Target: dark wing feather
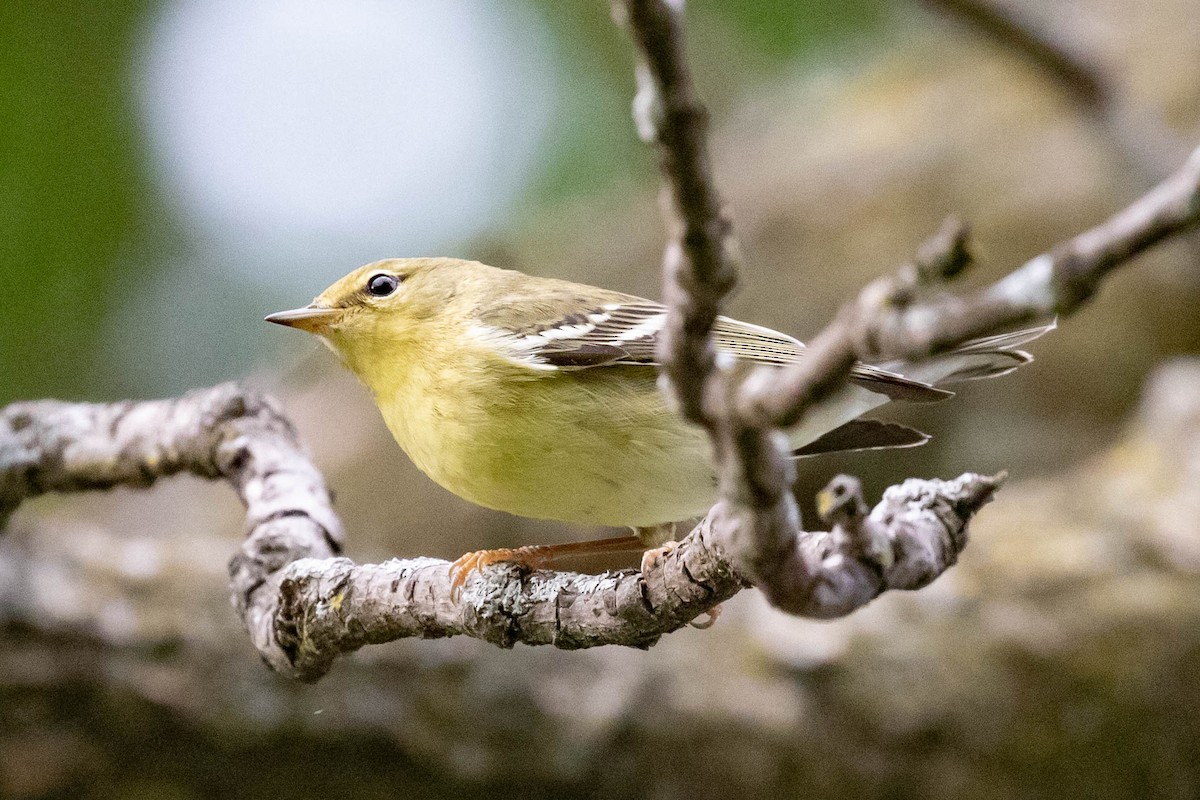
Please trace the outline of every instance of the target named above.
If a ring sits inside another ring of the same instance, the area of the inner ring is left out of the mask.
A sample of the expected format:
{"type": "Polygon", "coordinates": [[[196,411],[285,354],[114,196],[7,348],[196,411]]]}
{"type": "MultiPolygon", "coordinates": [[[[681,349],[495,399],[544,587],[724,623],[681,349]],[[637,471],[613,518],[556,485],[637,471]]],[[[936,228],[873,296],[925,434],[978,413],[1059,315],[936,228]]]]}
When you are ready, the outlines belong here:
{"type": "Polygon", "coordinates": [[[791,452],[794,457],[804,457],[828,453],[880,449],[915,447],[925,444],[931,437],[923,432],[900,424],[878,420],[860,418],[847,423],[827,433],[815,440],[791,452]]]}
{"type": "Polygon", "coordinates": [[[546,364],[566,369],[617,364],[655,365],[655,349],[664,307],[649,301],[636,301],[609,304],[599,307],[584,315],[576,315],[568,324],[579,331],[566,336],[557,335],[552,331],[561,330],[562,326],[550,326],[537,333],[545,340],[531,353],[546,364]],[[586,327],[578,322],[581,318],[587,322],[586,327]],[[580,353],[585,360],[580,364],[580,353]]]}
{"type": "Polygon", "coordinates": [[[623,359],[626,354],[622,348],[616,346],[600,343],[585,343],[573,347],[548,349],[543,352],[544,363],[562,369],[574,369],[609,365],[616,363],[623,363],[623,359]]]}

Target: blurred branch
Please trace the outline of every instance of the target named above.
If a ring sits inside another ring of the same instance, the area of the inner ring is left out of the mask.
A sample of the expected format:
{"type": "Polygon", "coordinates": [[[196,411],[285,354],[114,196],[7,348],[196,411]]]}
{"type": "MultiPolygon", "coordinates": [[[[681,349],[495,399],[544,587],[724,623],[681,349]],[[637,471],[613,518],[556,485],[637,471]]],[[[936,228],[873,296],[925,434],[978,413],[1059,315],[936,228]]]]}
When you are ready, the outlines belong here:
{"type": "Polygon", "coordinates": [[[1018,54],[1070,92],[1075,101],[1086,107],[1096,109],[1112,102],[1113,89],[1100,65],[1068,41],[1023,16],[1018,9],[990,0],[923,0],[926,5],[962,21],[978,32],[1018,54]]]}
{"type": "Polygon", "coordinates": [[[1109,134],[1124,159],[1149,183],[1162,180],[1187,153],[1186,144],[1152,112],[1135,107],[1100,61],[1080,48],[1076,42],[1029,18],[1024,10],[996,0],[922,0],[926,5],[964,23],[975,31],[1019,56],[1064,89],[1079,109],[1109,134]]]}
{"type": "MultiPolygon", "coordinates": [[[[548,572],[525,574],[515,565],[493,565],[469,583],[459,599],[453,597],[448,562],[424,557],[363,566],[341,557],[343,535],[321,475],[306,456],[292,427],[272,400],[227,383],[170,400],[100,404],[41,401],[13,404],[0,410],[0,507],[6,520],[22,501],[45,493],[150,486],[159,478],[182,472],[230,482],[246,506],[247,538],[230,564],[232,599],[263,659],[278,672],[303,680],[318,680],[339,656],[363,646],[408,637],[434,638],[465,634],[509,648],[518,642],[574,649],[610,644],[647,647],[746,586],[712,541],[713,513],[676,547],[642,573],[628,571],[597,576],[548,572]]],[[[806,552],[815,577],[811,614],[831,617],[889,588],[915,588],[954,562],[965,540],[965,523],[990,496],[996,481],[969,474],[955,481],[912,481],[889,491],[870,517],[832,515],[833,531],[809,535],[806,552]],[[933,549],[917,546],[918,540],[935,542],[933,549]]]]}
{"type": "Polygon", "coordinates": [[[638,88],[633,107],[636,126],[644,141],[656,142],[659,163],[675,214],[667,216],[673,232],[663,262],[663,295],[671,311],[659,343],[662,374],[674,388],[674,395],[686,419],[711,427],[719,415],[707,405],[715,370],[715,351],[707,335],[726,296],[735,288],[738,247],[717,191],[711,168],[707,135],[707,110],[697,96],[686,63],[679,4],[648,0],[613,3],[614,19],[628,29],[643,58],[636,71],[638,88]]]}

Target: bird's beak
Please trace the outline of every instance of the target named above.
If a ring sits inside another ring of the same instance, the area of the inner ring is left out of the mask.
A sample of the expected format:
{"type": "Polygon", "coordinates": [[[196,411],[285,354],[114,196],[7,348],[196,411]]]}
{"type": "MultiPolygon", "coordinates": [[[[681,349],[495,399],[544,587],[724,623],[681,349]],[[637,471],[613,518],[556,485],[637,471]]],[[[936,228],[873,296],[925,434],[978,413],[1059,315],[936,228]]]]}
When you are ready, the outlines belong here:
{"type": "Polygon", "coordinates": [[[303,307],[274,313],[265,317],[265,321],[315,333],[319,332],[331,321],[340,314],[341,309],[310,305],[303,307]]]}

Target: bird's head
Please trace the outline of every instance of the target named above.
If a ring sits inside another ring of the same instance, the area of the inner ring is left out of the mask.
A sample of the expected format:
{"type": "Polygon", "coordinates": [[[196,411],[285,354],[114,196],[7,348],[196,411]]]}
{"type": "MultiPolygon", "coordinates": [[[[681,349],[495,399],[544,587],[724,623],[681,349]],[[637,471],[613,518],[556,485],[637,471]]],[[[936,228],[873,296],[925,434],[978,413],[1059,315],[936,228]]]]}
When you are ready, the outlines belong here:
{"type": "Polygon", "coordinates": [[[360,267],[331,285],[307,306],[268,315],[266,321],[310,332],[317,335],[342,357],[349,367],[365,379],[371,378],[372,365],[396,358],[400,348],[414,340],[430,327],[429,322],[445,316],[448,306],[476,283],[476,271],[490,269],[478,263],[446,258],[383,259],[360,267]]]}

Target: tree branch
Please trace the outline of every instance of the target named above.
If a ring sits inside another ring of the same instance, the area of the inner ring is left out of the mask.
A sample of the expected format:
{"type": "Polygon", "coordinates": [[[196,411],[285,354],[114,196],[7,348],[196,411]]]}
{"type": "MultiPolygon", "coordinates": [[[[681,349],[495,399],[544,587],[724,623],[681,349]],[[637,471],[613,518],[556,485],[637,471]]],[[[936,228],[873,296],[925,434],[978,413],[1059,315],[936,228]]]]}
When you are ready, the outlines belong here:
{"type": "MultiPolygon", "coordinates": [[[[662,0],[615,0],[613,17],[628,28],[640,55],[634,115],[641,136],[655,145],[666,188],[672,200],[668,220],[674,235],[664,255],[664,298],[670,312],[660,348],[661,371],[668,393],[689,419],[707,428],[717,458],[723,502],[714,522],[714,532],[736,567],[779,608],[807,614],[814,587],[821,579],[803,544],[799,510],[791,491],[795,472],[783,438],[775,433],[777,421],[740,413],[738,380],[719,368],[708,333],[724,299],[735,282],[737,247],[713,181],[707,145],[706,113],[696,96],[686,64],[681,3],[662,0]]],[[[784,375],[802,379],[790,389],[808,405],[836,391],[847,380],[856,355],[855,343],[841,333],[852,329],[855,309],[846,308],[831,334],[818,337],[803,363],[809,368],[802,374],[792,371],[784,375]]],[[[779,379],[762,371],[751,384],[775,386],[779,379]]]]}
{"type": "MultiPolygon", "coordinates": [[[[797,603],[807,600],[807,589],[817,580],[797,545],[800,524],[799,511],[790,489],[794,477],[792,464],[767,426],[743,424],[733,407],[735,380],[717,365],[709,332],[723,302],[736,280],[737,246],[713,180],[707,144],[707,113],[696,95],[686,62],[681,3],[662,0],[613,0],[613,19],[627,27],[639,53],[638,90],[634,105],[635,122],[642,137],[656,146],[660,167],[671,201],[668,222],[673,234],[663,257],[663,295],[669,311],[660,347],[660,370],[667,392],[688,419],[707,428],[717,458],[723,502],[714,524],[717,535],[740,571],[781,605],[786,603],[773,588],[786,586],[797,603]]],[[[833,361],[830,375],[853,364],[852,352],[833,361]]]]}
{"type": "Polygon", "coordinates": [[[276,599],[281,568],[301,558],[327,558],[341,553],[344,536],[321,474],[307,458],[290,423],[271,400],[229,383],[169,400],[97,404],[44,401],[11,404],[0,412],[0,524],[26,499],[50,492],[70,492],[119,486],[148,487],[161,477],[187,472],[206,479],[223,479],[231,484],[246,507],[247,539],[230,566],[233,601],[264,658],[276,669],[290,672],[291,664],[274,637],[276,599]]]}
{"type": "Polygon", "coordinates": [[[1070,42],[1028,19],[1017,9],[988,0],[923,0],[925,5],[958,19],[980,33],[1018,54],[1067,90],[1080,105],[1093,112],[1112,102],[1113,88],[1099,65],[1070,42]]]}
{"type": "MultiPolygon", "coordinates": [[[[13,404],[0,410],[0,507],[7,518],[22,501],[45,493],[150,486],[160,477],[184,472],[231,483],[246,507],[247,538],[230,563],[232,601],[265,661],[282,674],[309,681],[323,677],[338,656],[365,646],[407,637],[433,638],[467,634],[508,648],[519,642],[573,649],[611,644],[648,647],[746,586],[711,537],[716,511],[644,573],[625,571],[594,576],[553,572],[523,573],[514,565],[494,565],[470,581],[457,600],[452,591],[448,562],[424,557],[362,566],[340,556],[343,535],[321,475],[308,459],[293,429],[272,400],[229,383],[169,400],[97,404],[44,401],[13,404]]],[[[964,542],[967,520],[992,495],[995,480],[969,474],[955,481],[913,481],[887,494],[871,516],[882,521],[874,526],[813,534],[807,553],[815,579],[810,609],[818,617],[840,614],[889,588],[913,588],[954,561],[964,542]],[[932,549],[913,542],[934,542],[932,549]]]]}
{"type": "Polygon", "coordinates": [[[1106,273],[1147,248],[1194,225],[1199,216],[1200,150],[1180,171],[1106,223],[1037,258],[976,296],[919,303],[921,289],[953,279],[966,265],[965,230],[950,224],[913,264],[866,287],[807,348],[805,358],[781,370],[759,369],[741,384],[723,373],[711,355],[710,327],[736,271],[730,226],[719,207],[706,145],[705,117],[687,73],[682,28],[682,2],[665,0],[615,0],[614,17],[627,25],[640,54],[639,88],[633,114],[642,135],[657,146],[661,170],[673,201],[669,214],[677,237],[668,245],[664,262],[665,296],[670,313],[660,358],[669,393],[710,435],[718,461],[725,512],[714,528],[737,569],[781,608],[803,614],[813,579],[804,558],[799,513],[790,491],[793,475],[784,440],[776,430],[797,423],[809,409],[845,383],[856,360],[928,357],[1011,326],[1075,311],[1095,290],[1106,273]]]}
{"type": "MultiPolygon", "coordinates": [[[[726,497],[681,543],[638,573],[622,572],[593,576],[559,573],[524,574],[514,565],[493,565],[469,580],[459,599],[452,592],[447,561],[415,559],[360,566],[340,556],[342,533],[322,478],[303,452],[294,431],[272,401],[228,384],[172,400],[104,405],[43,402],[13,404],[0,413],[0,522],[25,499],[47,492],[151,485],[158,477],[184,471],[233,484],[247,509],[247,539],[230,564],[232,599],[260,653],[272,668],[305,681],[326,674],[337,656],[367,644],[407,637],[474,636],[506,647],[521,642],[571,649],[609,644],[646,647],[746,586],[737,563],[789,577],[792,597],[787,606],[797,612],[825,618],[847,613],[885,590],[919,588],[954,562],[965,541],[967,521],[991,496],[999,481],[969,473],[954,481],[912,481],[888,491],[870,517],[831,518],[832,531],[801,534],[790,488],[790,466],[765,429],[746,428],[728,411],[734,385],[717,368],[707,332],[734,280],[736,246],[708,169],[705,112],[693,92],[683,56],[681,27],[674,11],[660,3],[631,3],[631,26],[651,55],[641,75],[642,130],[662,139],[661,160],[680,213],[677,245],[668,249],[665,270],[673,311],[666,342],[666,373],[688,417],[709,426],[722,448],[726,497]],[[755,511],[755,538],[737,535],[747,511],[755,511]],[[772,553],[771,535],[788,551],[777,563],[761,555],[772,553]],[[747,541],[759,558],[734,559],[747,541]]],[[[841,494],[864,506],[856,485],[841,494]]]]}
{"type": "Polygon", "coordinates": [[[736,284],[738,250],[731,223],[723,207],[712,175],[707,136],[707,110],[698,98],[687,67],[682,22],[678,9],[665,2],[633,0],[612,3],[614,19],[627,27],[643,58],[635,71],[638,87],[634,102],[635,124],[643,140],[657,143],[659,165],[676,214],[667,218],[673,232],[662,263],[664,300],[671,310],[659,344],[661,373],[686,419],[711,428],[720,413],[709,406],[719,388],[711,383],[716,374],[715,352],[707,335],[725,299],[736,284]]]}
{"type": "Polygon", "coordinates": [[[822,395],[810,387],[825,385],[848,349],[864,360],[899,358],[915,360],[951,350],[969,340],[1055,315],[1068,316],[1084,305],[1111,271],[1161,242],[1200,225],[1200,152],[1198,148],[1177,172],[1105,222],[1040,255],[992,285],[967,296],[949,296],[922,303],[915,301],[913,288],[953,276],[929,274],[915,281],[910,267],[892,279],[880,279],[866,288],[811,344],[807,358],[783,370],[775,380],[748,383],[738,400],[742,414],[760,424],[791,425],[822,395]]]}

